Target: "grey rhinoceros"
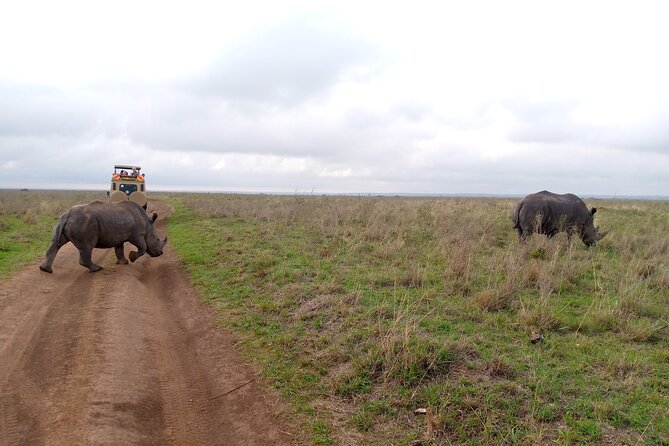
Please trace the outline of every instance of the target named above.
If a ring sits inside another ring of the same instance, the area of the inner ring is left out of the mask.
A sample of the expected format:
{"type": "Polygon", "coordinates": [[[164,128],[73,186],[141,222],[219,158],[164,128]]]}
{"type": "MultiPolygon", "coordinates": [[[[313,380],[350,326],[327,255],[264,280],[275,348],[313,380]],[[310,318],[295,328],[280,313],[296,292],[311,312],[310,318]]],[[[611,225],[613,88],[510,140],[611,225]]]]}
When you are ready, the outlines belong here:
{"type": "Polygon", "coordinates": [[[161,256],[168,237],[161,241],[155,232],[154,223],[158,215],[154,213],[150,219],[145,210],[135,202],[127,201],[112,203],[96,201],[88,204],[74,206],[60,216],[59,220],[54,228],[51,245],[46,253],[46,259],[39,269],[52,274],[52,264],[59,249],[70,241],[80,252],[79,263],[93,272],[103,269],[100,265],[93,263],[91,257],[93,248],[114,248],[117,259],[116,264],[127,264],[128,260],[124,256],[123,243],[128,242],[137,247],[137,251],[130,252],[129,257],[132,263],[146,252],[153,257],[161,256]]]}
{"type": "Polygon", "coordinates": [[[575,231],[587,246],[595,246],[597,242],[609,232],[600,233],[593,223],[593,217],[597,210],[594,206],[589,211],[583,200],[574,194],[556,194],[545,190],[540,192],[528,195],[521,200],[516,206],[512,216],[514,226],[522,242],[534,232],[551,237],[562,231],[567,232],[569,239],[575,231]]]}

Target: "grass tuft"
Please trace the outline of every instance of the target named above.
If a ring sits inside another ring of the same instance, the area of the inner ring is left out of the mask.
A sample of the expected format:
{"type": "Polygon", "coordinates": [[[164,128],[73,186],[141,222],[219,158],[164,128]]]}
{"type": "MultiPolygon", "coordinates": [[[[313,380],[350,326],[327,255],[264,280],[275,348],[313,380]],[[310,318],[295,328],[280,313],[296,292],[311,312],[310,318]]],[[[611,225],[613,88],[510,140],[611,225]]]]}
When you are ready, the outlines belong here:
{"type": "Polygon", "coordinates": [[[595,248],[586,248],[577,237],[534,235],[521,245],[508,218],[516,200],[497,199],[199,195],[189,194],[170,197],[178,211],[170,218],[170,237],[206,300],[217,303],[227,327],[235,332],[250,360],[258,364],[265,379],[294,404],[312,444],[408,444],[416,439],[428,444],[659,444],[669,442],[669,404],[664,391],[669,373],[667,314],[669,275],[667,202],[597,201],[596,223],[612,232],[595,248]],[[429,416],[413,414],[420,407],[430,409],[429,416]]]}

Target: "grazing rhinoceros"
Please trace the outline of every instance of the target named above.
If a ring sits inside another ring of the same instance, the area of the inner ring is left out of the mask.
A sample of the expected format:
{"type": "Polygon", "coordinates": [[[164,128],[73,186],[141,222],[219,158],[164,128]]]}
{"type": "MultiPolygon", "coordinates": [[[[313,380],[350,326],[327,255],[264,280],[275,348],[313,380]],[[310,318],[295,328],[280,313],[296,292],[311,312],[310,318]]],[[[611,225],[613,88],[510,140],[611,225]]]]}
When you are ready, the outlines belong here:
{"type": "Polygon", "coordinates": [[[528,195],[519,202],[514,210],[513,215],[514,228],[518,232],[521,242],[534,232],[552,237],[559,232],[565,231],[570,239],[575,230],[587,246],[595,246],[597,242],[609,232],[600,233],[599,228],[595,228],[593,224],[593,217],[596,211],[594,207],[589,210],[583,200],[573,194],[556,194],[545,190],[540,192],[528,195]]]}
{"type": "Polygon", "coordinates": [[[135,202],[129,201],[111,203],[96,201],[88,204],[74,206],[60,216],[59,221],[54,228],[51,245],[46,253],[46,259],[39,269],[52,274],[52,265],[57,252],[62,246],[71,241],[79,251],[80,255],[79,263],[93,272],[103,269],[100,265],[93,263],[91,257],[93,248],[114,248],[117,259],[116,264],[127,264],[124,254],[123,243],[129,242],[137,247],[137,251],[130,252],[129,257],[132,263],[146,252],[154,258],[162,254],[167,238],[161,241],[155,232],[154,225],[157,216],[154,212],[151,220],[143,208],[135,202]]]}

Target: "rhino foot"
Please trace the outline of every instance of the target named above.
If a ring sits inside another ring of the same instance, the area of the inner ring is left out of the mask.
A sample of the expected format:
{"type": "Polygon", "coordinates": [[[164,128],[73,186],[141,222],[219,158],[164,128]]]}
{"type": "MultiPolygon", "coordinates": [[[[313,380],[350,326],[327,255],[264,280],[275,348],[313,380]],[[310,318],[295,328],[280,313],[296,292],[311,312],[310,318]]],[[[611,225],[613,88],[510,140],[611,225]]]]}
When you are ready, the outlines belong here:
{"type": "Polygon", "coordinates": [[[136,261],[139,256],[138,256],[136,251],[131,251],[129,254],[129,258],[131,263],[132,262],[136,261]]]}
{"type": "Polygon", "coordinates": [[[48,273],[53,273],[53,272],[52,268],[42,265],[39,266],[40,270],[41,270],[48,273]]]}
{"type": "Polygon", "coordinates": [[[91,273],[99,271],[103,269],[103,267],[98,265],[91,265],[93,266],[89,267],[89,272],[91,272],[91,273]]]}

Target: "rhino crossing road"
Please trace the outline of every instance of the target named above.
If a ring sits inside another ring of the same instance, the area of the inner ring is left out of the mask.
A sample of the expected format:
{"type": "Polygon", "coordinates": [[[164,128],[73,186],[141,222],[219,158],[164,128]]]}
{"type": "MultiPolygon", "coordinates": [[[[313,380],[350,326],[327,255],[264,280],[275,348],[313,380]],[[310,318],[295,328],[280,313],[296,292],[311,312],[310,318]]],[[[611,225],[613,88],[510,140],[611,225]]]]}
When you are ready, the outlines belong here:
{"type": "MultiPolygon", "coordinates": [[[[242,362],[229,335],[217,328],[213,309],[200,303],[169,244],[163,256],[155,258],[143,257],[131,265],[115,265],[114,250],[94,250],[94,259],[106,269],[92,274],[78,265],[78,251],[69,243],[58,254],[58,267],[53,274],[45,274],[38,269],[39,260],[0,283],[0,445],[101,445],[112,444],[135,445],[276,445],[290,444],[296,436],[281,417],[281,405],[258,386],[252,370],[242,362]]],[[[156,223],[159,234],[166,234],[165,216],[171,212],[171,207],[160,203],[149,203],[161,218],[156,223]]],[[[126,252],[135,248],[126,244],[126,252]]]]}

